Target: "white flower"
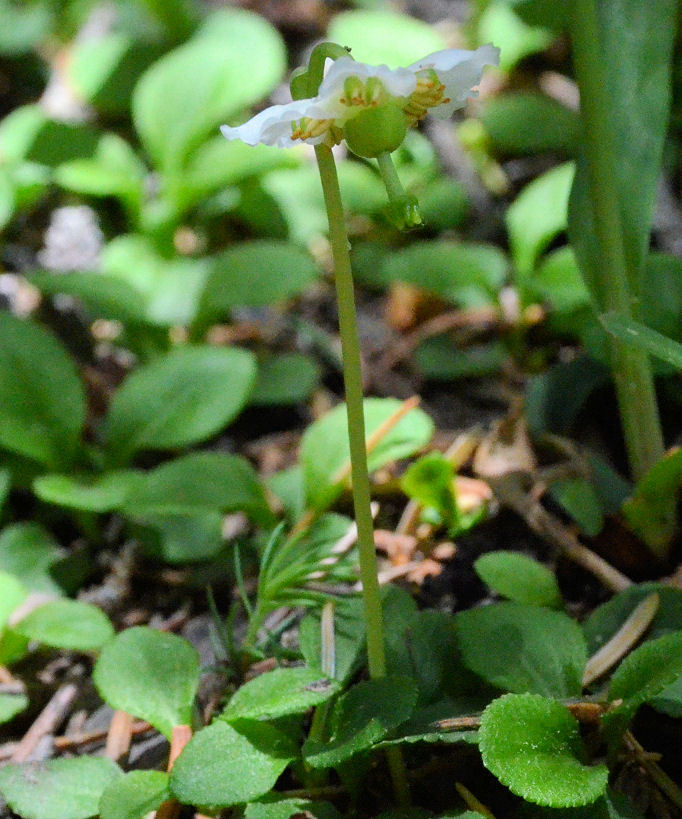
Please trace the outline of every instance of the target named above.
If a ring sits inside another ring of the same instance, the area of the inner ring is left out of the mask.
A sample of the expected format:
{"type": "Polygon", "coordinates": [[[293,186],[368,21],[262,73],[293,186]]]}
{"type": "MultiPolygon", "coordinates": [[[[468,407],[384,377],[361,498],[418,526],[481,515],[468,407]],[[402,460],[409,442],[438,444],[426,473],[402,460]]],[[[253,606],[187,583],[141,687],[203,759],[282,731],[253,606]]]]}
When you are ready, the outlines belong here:
{"type": "Polygon", "coordinates": [[[484,66],[499,64],[499,49],[487,44],[474,51],[458,50],[440,50],[405,68],[390,69],[386,65],[372,66],[357,62],[349,57],[341,57],[333,62],[320,86],[316,97],[269,107],[239,127],[222,126],[221,131],[227,139],[239,139],[250,145],[262,144],[280,147],[291,147],[299,142],[336,144],[342,140],[344,125],[364,110],[388,103],[398,106],[405,114],[407,127],[414,125],[430,112],[441,118],[446,118],[463,106],[468,98],[476,96],[474,88],[480,81],[484,66]]]}

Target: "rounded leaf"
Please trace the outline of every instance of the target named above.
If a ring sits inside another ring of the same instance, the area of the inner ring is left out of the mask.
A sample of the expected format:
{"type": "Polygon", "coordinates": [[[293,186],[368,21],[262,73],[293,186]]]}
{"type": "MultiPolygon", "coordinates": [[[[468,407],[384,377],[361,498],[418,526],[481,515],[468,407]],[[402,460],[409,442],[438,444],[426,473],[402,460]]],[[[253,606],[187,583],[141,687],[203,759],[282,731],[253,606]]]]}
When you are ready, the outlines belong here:
{"type": "Polygon", "coordinates": [[[580,627],[565,614],[514,602],[505,602],[459,613],[456,618],[458,640],[464,664],[471,670],[495,686],[518,693],[528,692],[561,698],[581,695],[582,677],[587,657],[586,646],[580,627]]]}
{"type": "Polygon", "coordinates": [[[133,627],[120,633],[103,648],[94,669],[93,680],[101,696],[112,708],[124,711],[147,721],[169,738],[175,725],[191,724],[192,708],[199,680],[200,667],[198,654],[187,641],[175,635],[165,633],[146,627],[133,627]]]}
{"type": "Polygon", "coordinates": [[[174,350],[131,373],[114,395],[105,423],[105,437],[111,460],[123,462],[142,449],[171,449],[199,442],[218,432],[236,416],[245,404],[255,381],[256,369],[254,356],[246,350],[217,348],[206,346],[188,346],[174,350]]]}
{"type": "Polygon", "coordinates": [[[587,766],[581,760],[584,756],[578,723],[564,706],[553,700],[531,694],[508,694],[493,701],[483,712],[479,734],[479,745],[484,765],[514,793],[530,802],[552,808],[575,807],[592,803],[604,793],[608,780],[608,770],[605,765],[587,766]]]}
{"type": "Polygon", "coordinates": [[[12,629],[17,633],[27,638],[49,646],[78,651],[94,651],[99,649],[113,637],[114,629],[109,619],[103,611],[94,605],[79,601],[66,599],[59,599],[38,607],[16,624],[12,629]]]}
{"type": "Polygon", "coordinates": [[[477,559],[474,564],[475,571],[486,584],[499,594],[511,600],[530,605],[558,608],[562,607],[562,597],[554,574],[539,562],[525,555],[511,551],[500,550],[488,553],[477,559]]]}
{"type": "Polygon", "coordinates": [[[171,772],[171,789],[176,798],[185,804],[206,805],[224,807],[249,801],[267,793],[274,785],[280,775],[297,754],[297,747],[287,736],[272,725],[252,720],[240,720],[235,726],[220,720],[198,732],[188,744],[178,758],[171,772]]]}
{"type": "Polygon", "coordinates": [[[27,592],[22,583],[12,574],[0,571],[0,632],[3,630],[15,608],[25,599],[27,592]]]}
{"type": "Polygon", "coordinates": [[[211,271],[202,296],[199,309],[200,320],[211,321],[229,313],[231,309],[241,306],[262,306],[282,301],[303,292],[320,274],[312,257],[304,250],[292,244],[263,240],[239,243],[213,258],[211,271]]]}

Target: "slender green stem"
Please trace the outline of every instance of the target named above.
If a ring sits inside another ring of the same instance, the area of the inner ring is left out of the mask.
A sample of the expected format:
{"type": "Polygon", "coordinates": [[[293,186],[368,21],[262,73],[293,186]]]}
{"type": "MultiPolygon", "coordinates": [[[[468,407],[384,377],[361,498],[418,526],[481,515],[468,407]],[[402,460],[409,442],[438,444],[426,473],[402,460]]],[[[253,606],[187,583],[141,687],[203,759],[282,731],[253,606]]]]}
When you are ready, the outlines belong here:
{"type": "Polygon", "coordinates": [[[391,200],[396,199],[404,198],[406,194],[393,163],[390,153],[386,152],[377,156],[377,160],[382,178],[388,194],[391,200]]]}
{"type": "Polygon", "coordinates": [[[347,410],[354,512],[357,526],[360,561],[360,571],[364,600],[369,668],[371,678],[378,678],[385,675],[385,664],[382,611],[376,565],[373,523],[370,507],[370,488],[367,463],[361,361],[356,319],[354,290],[347,236],[336,168],[331,149],[325,145],[317,145],[315,149],[329,221],[330,237],[334,266],[343,361],[344,382],[347,410]]]}
{"type": "MultiPolygon", "coordinates": [[[[633,317],[633,298],[639,294],[631,293],[625,251],[615,167],[616,159],[611,120],[611,101],[603,60],[595,0],[574,0],[572,35],[576,76],[580,90],[585,152],[587,161],[592,209],[600,255],[598,279],[600,306],[607,311],[613,310],[629,319],[633,317]]],[[[663,456],[664,447],[650,362],[647,353],[613,338],[610,342],[613,374],[630,466],[635,479],[639,479],[663,456]]]]}
{"type": "MultiPolygon", "coordinates": [[[[367,461],[363,400],[362,372],[355,306],[354,289],[346,229],[337,173],[331,149],[325,145],[317,145],[315,149],[328,216],[336,285],[348,424],[353,500],[357,531],[366,628],[368,661],[370,677],[375,679],[385,676],[386,670],[383,629],[383,617],[377,573],[373,525],[370,503],[370,488],[367,461]]],[[[404,762],[399,748],[388,748],[387,759],[397,800],[402,805],[409,805],[409,787],[404,762]]]]}

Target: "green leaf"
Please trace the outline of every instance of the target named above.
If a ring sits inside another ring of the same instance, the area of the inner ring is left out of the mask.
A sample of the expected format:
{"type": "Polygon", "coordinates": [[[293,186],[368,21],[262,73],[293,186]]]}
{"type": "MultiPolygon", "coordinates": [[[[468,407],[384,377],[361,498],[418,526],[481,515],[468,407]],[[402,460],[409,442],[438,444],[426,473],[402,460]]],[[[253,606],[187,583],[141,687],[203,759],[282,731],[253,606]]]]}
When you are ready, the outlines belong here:
{"type": "MultiPolygon", "coordinates": [[[[351,677],[359,668],[363,660],[366,641],[363,601],[359,598],[339,599],[334,602],[335,677],[343,684],[347,683],[351,677]]],[[[305,616],[301,622],[299,632],[299,642],[301,651],[308,666],[317,669],[321,669],[321,628],[319,611],[313,611],[305,616]]]]}
{"type": "Polygon", "coordinates": [[[491,0],[479,20],[478,27],[478,41],[484,43],[490,42],[494,43],[501,49],[500,60],[500,69],[504,71],[510,71],[519,61],[528,56],[544,50],[550,45],[553,39],[551,32],[539,27],[526,25],[514,12],[504,0],[491,0]]]}
{"type": "Polygon", "coordinates": [[[87,102],[99,111],[116,114],[126,113],[129,107],[131,94],[139,77],[159,53],[159,47],[148,42],[142,42],[123,32],[115,32],[92,38],[84,38],[75,42],[70,52],[70,59],[68,65],[68,76],[79,98],[87,102]]]}
{"type": "Polygon", "coordinates": [[[112,708],[124,711],[147,721],[169,738],[174,726],[191,724],[193,702],[198,686],[200,669],[198,653],[187,641],[173,634],[163,633],[147,627],[133,627],[122,632],[103,647],[93,672],[93,680],[101,696],[112,708]]]}
{"type": "Polygon", "coordinates": [[[0,314],[0,446],[56,469],[70,466],[76,454],[85,417],[85,395],[75,365],[61,344],[42,327],[4,312],[0,314]]]}
{"type": "Polygon", "coordinates": [[[506,278],[508,263],[503,253],[493,245],[442,241],[421,241],[390,254],[385,259],[378,273],[382,282],[400,281],[432,293],[460,306],[473,308],[496,303],[499,290],[506,278]]]}
{"type": "Polygon", "coordinates": [[[56,167],[64,162],[81,157],[90,157],[95,152],[98,138],[97,133],[81,123],[75,124],[50,119],[41,106],[34,104],[18,107],[5,117],[0,124],[0,153],[6,162],[25,160],[50,167],[56,167]]]}
{"type": "Polygon", "coordinates": [[[171,796],[169,788],[169,777],[167,773],[153,770],[134,770],[127,773],[122,777],[115,779],[106,787],[99,802],[99,813],[100,819],[138,819],[154,811],[171,796]]]}
{"type": "Polygon", "coordinates": [[[284,167],[298,167],[300,160],[295,151],[283,151],[276,147],[262,145],[250,146],[238,140],[228,142],[221,134],[210,139],[198,148],[190,157],[181,181],[180,199],[185,206],[198,202],[206,195],[239,183],[251,177],[258,177],[272,169],[284,167]]]}
{"type": "Polygon", "coordinates": [[[90,314],[95,317],[121,321],[127,324],[141,324],[151,321],[145,306],[145,299],[142,292],[126,281],[112,275],[74,271],[57,275],[47,272],[40,272],[29,275],[29,281],[45,295],[53,295],[62,294],[71,296],[80,300],[90,314]]]}
{"type": "Polygon", "coordinates": [[[580,130],[579,117],[577,113],[561,104],[552,98],[538,92],[516,92],[501,95],[488,100],[482,110],[481,119],[495,148],[507,154],[534,154],[547,151],[557,152],[572,155],[577,147],[580,130]]]}
{"type": "Polygon", "coordinates": [[[420,505],[432,508],[439,514],[447,525],[453,524],[457,520],[458,515],[453,483],[454,479],[454,466],[439,452],[434,452],[424,456],[410,465],[401,478],[400,485],[404,492],[412,499],[416,500],[420,505]]]}
{"type": "Polygon", "coordinates": [[[143,522],[149,516],[195,515],[199,513],[218,511],[225,513],[242,511],[259,521],[271,522],[271,516],[262,486],[253,467],[243,457],[217,452],[194,452],[163,464],[145,473],[135,485],[135,491],[128,494],[121,506],[124,514],[143,522]]]}
{"type": "Polygon", "coordinates": [[[479,744],[484,765],[515,794],[531,802],[552,808],[571,807],[590,804],[600,797],[607,787],[608,771],[605,765],[591,767],[583,764],[584,755],[578,723],[564,706],[552,700],[533,694],[508,694],[493,701],[483,712],[479,734],[479,744]]]}
{"type": "Polygon", "coordinates": [[[527,279],[531,274],[541,254],[555,237],[566,228],[568,199],[575,171],[574,162],[560,165],[546,172],[527,185],[508,208],[505,218],[509,235],[510,245],[520,283],[524,287],[527,279]]]}
{"type": "Polygon", "coordinates": [[[426,378],[441,381],[448,381],[466,378],[478,378],[497,374],[509,356],[509,351],[503,343],[495,341],[479,345],[473,345],[463,348],[459,346],[448,336],[440,335],[425,339],[418,347],[415,353],[415,359],[418,369],[426,378]]]}
{"type": "Polygon", "coordinates": [[[196,734],[181,753],[171,771],[171,790],[179,801],[189,804],[223,807],[250,801],[268,792],[288,765],[299,754],[296,746],[286,735],[272,725],[251,720],[240,720],[235,726],[219,720],[196,734]]]}
{"type": "Polygon", "coordinates": [[[142,202],[146,172],[145,166],[137,156],[130,144],[114,133],[106,133],[100,138],[94,156],[88,159],[76,159],[61,165],[55,170],[55,181],[64,188],[83,194],[97,196],[116,196],[136,210],[142,202]]]}
{"type": "Polygon", "coordinates": [[[144,479],[141,472],[134,470],[115,470],[98,475],[75,477],[71,475],[55,474],[42,475],[34,480],[32,488],[37,497],[47,503],[88,512],[103,513],[113,511],[120,508],[126,499],[144,479]]]}
{"type": "Polygon", "coordinates": [[[148,69],[137,84],[133,98],[133,120],[145,147],[159,168],[166,173],[179,172],[191,152],[222,123],[236,116],[240,111],[265,97],[279,81],[285,68],[285,50],[280,35],[264,18],[242,10],[224,9],[206,17],[200,31],[188,42],[161,58],[148,69]]]}
{"type": "Polygon", "coordinates": [[[319,384],[320,375],[318,365],[310,357],[297,353],[271,355],[259,363],[257,381],[250,399],[251,404],[267,406],[281,404],[293,404],[306,401],[319,384]]]}
{"type": "Polygon", "coordinates": [[[534,693],[552,697],[565,698],[580,695],[582,688],[582,676],[587,656],[585,642],[580,628],[577,623],[564,614],[514,602],[506,602],[461,612],[456,615],[459,644],[464,664],[491,684],[516,693],[534,693]]]}
{"type": "Polygon", "coordinates": [[[335,15],[328,29],[328,38],[350,48],[354,59],[371,64],[386,64],[390,67],[406,66],[433,52],[446,48],[446,41],[433,27],[424,22],[403,14],[379,10],[354,10],[335,15]]]}
{"type": "Polygon", "coordinates": [[[526,395],[526,412],[530,430],[536,434],[549,431],[560,434],[568,432],[576,422],[580,411],[594,390],[609,383],[609,373],[605,366],[585,355],[557,364],[541,375],[533,377],[529,380],[526,395]]]}
{"type": "Polygon", "coordinates": [[[61,595],[63,591],[53,578],[50,571],[61,555],[57,544],[49,533],[40,525],[33,523],[21,523],[8,526],[0,532],[0,570],[16,576],[29,591],[61,595]]]}
{"type": "Polygon", "coordinates": [[[554,312],[571,316],[577,312],[590,307],[590,295],[576,261],[574,252],[570,246],[565,246],[554,251],[544,257],[528,281],[528,286],[534,298],[546,302],[554,312]]]}
{"type": "Polygon", "coordinates": [[[585,534],[591,537],[597,536],[604,526],[604,519],[600,502],[597,494],[591,483],[583,478],[571,478],[553,482],[549,489],[549,494],[576,522],[585,534]]]}
{"type": "Polygon", "coordinates": [[[637,321],[628,318],[620,314],[612,312],[599,315],[600,322],[611,335],[629,344],[645,351],[670,364],[676,368],[682,370],[682,344],[671,339],[637,321]]]}
{"type": "Polygon", "coordinates": [[[21,604],[28,594],[22,583],[12,574],[0,571],[0,632],[2,632],[15,608],[21,604]]]}
{"type": "MultiPolygon", "coordinates": [[[[626,261],[633,298],[648,298],[639,283],[640,269],[647,250],[663,146],[666,135],[671,93],[670,64],[678,8],[674,0],[661,0],[655,6],[635,0],[613,0],[598,4],[600,50],[611,107],[607,115],[614,135],[613,145],[605,146],[617,158],[614,162],[626,261]]],[[[604,307],[603,296],[599,291],[601,259],[597,242],[590,198],[588,169],[585,157],[580,158],[569,205],[569,235],[581,267],[597,301],[604,307]]]]}
{"type": "Polygon", "coordinates": [[[295,816],[303,815],[317,819],[340,819],[341,814],[328,802],[311,801],[301,798],[273,798],[263,797],[262,800],[252,802],[246,806],[244,814],[245,819],[290,819],[295,816]]]}
{"type": "Polygon", "coordinates": [[[304,759],[313,768],[335,767],[382,740],[390,731],[409,718],[415,706],[418,694],[416,683],[411,678],[396,675],[360,682],[354,686],[336,702],[330,720],[331,737],[326,743],[307,740],[303,747],[304,759]]]}
{"type": "Polygon", "coordinates": [[[475,571],[486,584],[499,594],[513,601],[524,604],[554,608],[561,608],[563,603],[560,591],[554,573],[537,561],[523,554],[517,552],[500,550],[488,553],[478,558],[474,564],[475,571]]]}
{"type": "Polygon", "coordinates": [[[135,535],[148,553],[169,563],[188,563],[209,560],[217,556],[224,544],[222,532],[224,515],[217,511],[204,512],[198,511],[190,514],[160,514],[146,513],[142,519],[143,527],[134,528],[135,535]]]}
{"type": "Polygon", "coordinates": [[[614,706],[604,717],[606,724],[619,725],[623,730],[640,705],[652,699],[675,681],[682,673],[682,630],[652,640],[648,640],[628,655],[618,667],[612,676],[609,687],[608,696],[611,701],[623,700],[622,704],[614,706]]]}
{"type": "Polygon", "coordinates": [[[112,760],[105,757],[80,756],[68,759],[54,759],[43,762],[30,762],[19,765],[10,764],[0,769],[0,792],[13,811],[25,819],[88,819],[97,815],[100,796],[109,783],[124,775],[112,760]]]}
{"type": "Polygon", "coordinates": [[[201,298],[198,321],[209,322],[228,314],[232,308],[240,306],[261,306],[285,300],[304,291],[310,283],[318,277],[318,269],[311,256],[303,250],[293,245],[271,241],[253,241],[238,244],[215,257],[212,262],[212,270],[201,298]]]}
{"type": "Polygon", "coordinates": [[[622,511],[630,526],[650,547],[660,550],[668,547],[677,530],[677,520],[666,513],[670,501],[676,498],[682,485],[682,450],[676,450],[665,456],[649,470],[637,484],[633,496],[623,503],[622,511]]]}
{"type": "Polygon", "coordinates": [[[16,5],[8,0],[4,0],[0,5],[0,54],[6,57],[15,57],[28,51],[50,32],[53,21],[53,10],[46,5],[16,5]]]}
{"type": "Polygon", "coordinates": [[[114,636],[113,627],[108,617],[98,607],[84,602],[66,599],[62,599],[48,603],[37,608],[13,626],[13,631],[25,637],[53,647],[79,651],[97,651],[114,636]]]}
{"type": "MultiPolygon", "coordinates": [[[[125,321],[125,315],[138,322],[140,313],[147,323],[165,327],[175,325],[188,325],[195,319],[201,295],[211,267],[207,258],[164,257],[157,251],[149,237],[136,234],[119,235],[106,245],[101,255],[101,268],[104,275],[120,280],[122,284],[136,292],[137,308],[126,307],[126,312],[117,317],[125,321]]],[[[117,295],[115,289],[109,300],[117,295]]]]}
{"type": "MultiPolygon", "coordinates": [[[[343,480],[339,481],[337,474],[349,460],[348,429],[345,405],[339,405],[309,427],[303,435],[301,447],[301,461],[303,466],[307,503],[318,510],[329,506],[342,490],[343,480]]],[[[381,440],[368,455],[368,468],[373,471],[391,461],[407,457],[427,444],[433,434],[433,423],[421,409],[412,409],[381,440]]],[[[401,402],[396,399],[369,398],[364,401],[365,424],[368,437],[400,408],[401,402]]]]}
{"type": "Polygon", "coordinates": [[[29,698],[22,694],[12,694],[0,693],[0,724],[3,724],[11,720],[17,715],[25,710],[29,704],[29,698]]]}
{"type": "Polygon", "coordinates": [[[259,719],[274,719],[285,715],[301,713],[329,699],[339,690],[340,686],[334,681],[321,677],[318,671],[304,667],[296,668],[279,668],[260,675],[241,686],[230,699],[220,718],[232,723],[236,719],[244,718],[259,719]]]}
{"type": "Polygon", "coordinates": [[[218,432],[234,419],[245,404],[255,381],[256,369],[254,356],[245,350],[202,346],[189,346],[179,348],[135,370],[115,393],[106,418],[104,435],[110,459],[121,465],[142,449],[171,449],[199,442],[218,432]]]}

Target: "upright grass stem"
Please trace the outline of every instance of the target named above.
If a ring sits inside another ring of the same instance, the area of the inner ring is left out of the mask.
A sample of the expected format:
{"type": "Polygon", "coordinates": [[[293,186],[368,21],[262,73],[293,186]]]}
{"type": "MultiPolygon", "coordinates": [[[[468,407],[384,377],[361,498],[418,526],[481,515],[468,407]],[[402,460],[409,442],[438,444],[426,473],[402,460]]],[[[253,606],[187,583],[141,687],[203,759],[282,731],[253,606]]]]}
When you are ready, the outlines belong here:
{"type": "MultiPolygon", "coordinates": [[[[573,0],[572,35],[575,71],[580,91],[584,146],[588,169],[591,204],[600,254],[598,285],[602,308],[607,311],[615,311],[627,318],[633,318],[633,301],[639,294],[630,290],[637,284],[629,279],[615,168],[615,143],[611,120],[612,101],[610,97],[599,34],[596,0],[573,0]]],[[[640,479],[665,453],[650,361],[646,352],[613,338],[610,342],[611,364],[630,467],[635,479],[640,479]]]]}

